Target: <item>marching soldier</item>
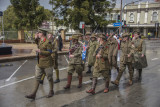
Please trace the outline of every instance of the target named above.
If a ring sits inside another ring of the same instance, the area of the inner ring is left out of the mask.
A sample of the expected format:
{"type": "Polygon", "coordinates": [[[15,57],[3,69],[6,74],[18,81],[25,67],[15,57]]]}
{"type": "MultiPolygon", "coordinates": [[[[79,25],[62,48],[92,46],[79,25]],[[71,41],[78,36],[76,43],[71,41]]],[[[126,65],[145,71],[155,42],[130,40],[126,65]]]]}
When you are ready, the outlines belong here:
{"type": "Polygon", "coordinates": [[[134,48],[134,57],[135,63],[134,64],[134,68],[138,70],[139,74],[138,80],[141,80],[142,76],[142,68],[144,68],[148,66],[146,58],[146,48],[145,41],[144,40],[139,38],[139,33],[140,35],[139,31],[135,31],[134,34],[135,40],[132,41],[134,48]]]}
{"type": "Polygon", "coordinates": [[[93,65],[94,67],[95,59],[96,59],[94,55],[93,57],[93,53],[95,53],[96,49],[96,48],[98,44],[96,37],[96,35],[94,34],[92,34],[90,40],[87,51],[88,51],[88,71],[85,73],[91,73],[91,69],[93,65]]]}
{"type": "MultiPolygon", "coordinates": [[[[39,29],[40,31],[38,35],[40,39],[39,42],[36,42],[39,44],[37,44],[39,48],[36,52],[40,53],[39,54],[39,59],[38,63],[35,68],[35,87],[33,91],[30,95],[26,95],[25,97],[29,99],[35,99],[36,95],[39,85],[39,81],[40,81],[43,74],[45,73],[47,76],[47,78],[49,82],[50,90],[48,96],[47,94],[47,98],[52,97],[54,95],[53,86],[53,77],[52,79],[53,75],[52,62],[51,52],[52,54],[52,45],[48,42],[50,41],[46,39],[46,31],[42,29],[39,29]]],[[[36,36],[35,37],[36,41],[38,41],[37,39],[39,38],[36,36]]]]}
{"type": "Polygon", "coordinates": [[[84,68],[83,67],[82,58],[81,54],[82,55],[83,46],[82,45],[79,41],[78,43],[78,38],[80,38],[76,35],[73,35],[72,38],[72,44],[69,51],[69,61],[68,76],[68,80],[67,85],[63,88],[66,89],[70,89],[70,87],[72,79],[72,75],[76,70],[76,72],[78,75],[79,80],[79,84],[77,88],[81,88],[82,86],[82,72],[84,68]]]}
{"type": "Polygon", "coordinates": [[[90,90],[86,91],[88,93],[95,94],[95,90],[97,82],[97,78],[102,75],[106,80],[105,82],[105,86],[104,93],[110,92],[109,91],[109,86],[110,76],[110,72],[109,68],[110,69],[108,57],[108,50],[109,52],[108,47],[106,42],[106,38],[105,35],[101,34],[100,34],[98,38],[99,38],[100,42],[100,43],[97,48],[95,53],[96,59],[94,66],[93,76],[92,83],[92,88],[90,90]]]}
{"type": "Polygon", "coordinates": [[[129,40],[129,36],[131,36],[127,33],[125,33],[122,35],[123,39],[121,43],[121,49],[122,51],[120,59],[120,70],[116,79],[117,80],[110,82],[118,86],[119,84],[120,79],[122,75],[126,68],[126,66],[128,66],[130,77],[129,84],[132,85],[133,71],[132,66],[132,62],[133,64],[134,59],[133,55],[134,51],[131,41],[129,40]]]}
{"type": "Polygon", "coordinates": [[[56,83],[60,82],[59,75],[58,62],[58,51],[57,53],[58,49],[58,46],[56,37],[53,37],[53,35],[50,31],[48,34],[48,38],[50,41],[52,45],[52,54],[51,55],[53,59],[53,66],[55,70],[56,74],[56,80],[53,82],[56,83]]]}
{"type": "Polygon", "coordinates": [[[108,39],[109,43],[108,41],[109,49],[109,56],[108,54],[110,64],[111,66],[111,70],[112,68],[113,67],[114,67],[118,70],[116,71],[119,72],[119,68],[117,64],[117,60],[118,48],[118,43],[116,39],[112,37],[112,35],[110,35],[110,37],[108,39]]]}

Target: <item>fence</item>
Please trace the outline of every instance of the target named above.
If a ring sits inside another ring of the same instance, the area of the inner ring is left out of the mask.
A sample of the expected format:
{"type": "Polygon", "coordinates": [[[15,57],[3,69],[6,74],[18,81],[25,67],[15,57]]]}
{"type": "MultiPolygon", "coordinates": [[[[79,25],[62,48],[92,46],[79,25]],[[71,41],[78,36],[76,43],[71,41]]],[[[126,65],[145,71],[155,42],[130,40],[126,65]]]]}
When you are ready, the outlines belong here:
{"type": "MultiPolygon", "coordinates": [[[[18,31],[4,31],[5,39],[6,40],[17,40],[18,38],[18,31]]],[[[2,36],[3,35],[1,31],[0,36],[2,36]]]]}

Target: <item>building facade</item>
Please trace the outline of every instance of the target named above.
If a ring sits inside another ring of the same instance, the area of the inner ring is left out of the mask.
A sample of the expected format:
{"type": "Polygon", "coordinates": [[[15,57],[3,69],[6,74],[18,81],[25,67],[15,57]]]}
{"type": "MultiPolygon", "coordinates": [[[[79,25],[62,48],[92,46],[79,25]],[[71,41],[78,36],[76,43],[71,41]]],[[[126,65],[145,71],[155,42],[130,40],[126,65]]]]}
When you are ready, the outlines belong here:
{"type": "MultiPolygon", "coordinates": [[[[146,2],[142,2],[138,4],[135,4],[129,5],[125,7],[122,16],[122,20],[125,20],[127,25],[126,27],[123,27],[123,32],[133,32],[135,30],[139,29],[141,33],[143,36],[147,36],[150,31],[152,37],[160,37],[160,27],[156,26],[155,27],[155,23],[157,26],[159,22],[160,24],[160,3],[152,3],[146,2]]],[[[107,17],[107,20],[117,20],[118,13],[119,14],[120,14],[120,10],[118,9],[114,9],[111,14],[107,17]]],[[[106,30],[109,32],[115,32],[117,28],[110,24],[110,25],[107,26],[108,29],[106,30]]]]}

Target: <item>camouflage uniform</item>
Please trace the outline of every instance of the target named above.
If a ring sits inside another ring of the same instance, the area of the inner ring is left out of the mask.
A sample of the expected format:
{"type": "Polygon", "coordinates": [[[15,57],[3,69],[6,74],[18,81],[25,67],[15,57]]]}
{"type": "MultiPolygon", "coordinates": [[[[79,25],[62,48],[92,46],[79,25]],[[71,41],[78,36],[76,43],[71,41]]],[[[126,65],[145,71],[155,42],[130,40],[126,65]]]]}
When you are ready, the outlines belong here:
{"type": "MultiPolygon", "coordinates": [[[[121,51],[120,62],[120,70],[117,77],[115,81],[112,81],[113,84],[118,85],[119,85],[119,82],[122,75],[126,68],[127,65],[128,67],[128,68],[130,76],[129,84],[131,85],[132,83],[133,73],[132,64],[134,60],[134,59],[133,55],[134,51],[132,44],[130,40],[126,40],[128,41],[122,41],[121,44],[121,49],[122,53],[121,51]],[[127,56],[130,55],[130,57],[127,56]]],[[[121,36],[123,37],[128,37],[129,39],[129,35],[130,34],[126,33],[121,36]]]]}

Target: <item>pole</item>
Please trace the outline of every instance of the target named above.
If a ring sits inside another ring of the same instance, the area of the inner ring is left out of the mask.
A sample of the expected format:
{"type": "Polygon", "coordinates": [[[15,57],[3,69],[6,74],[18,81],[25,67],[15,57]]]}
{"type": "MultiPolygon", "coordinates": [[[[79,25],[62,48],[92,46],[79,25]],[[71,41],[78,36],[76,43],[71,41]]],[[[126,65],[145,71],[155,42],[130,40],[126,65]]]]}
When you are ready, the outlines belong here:
{"type": "MultiPolygon", "coordinates": [[[[120,13],[120,21],[122,24],[122,0],[121,0],[120,13]]],[[[122,26],[120,26],[119,33],[120,35],[122,28],[122,26]]]]}
{"type": "Polygon", "coordinates": [[[2,24],[3,36],[3,47],[5,45],[4,40],[5,35],[4,34],[4,26],[3,19],[3,15],[2,18],[2,24]]]}
{"type": "MultiPolygon", "coordinates": [[[[54,17],[52,16],[52,34],[54,29],[53,26],[54,28],[53,23],[54,17]]],[[[52,1],[52,13],[53,15],[53,0],[52,1]]]]}
{"type": "Polygon", "coordinates": [[[157,22],[156,25],[156,34],[155,38],[157,38],[157,22]]]}

